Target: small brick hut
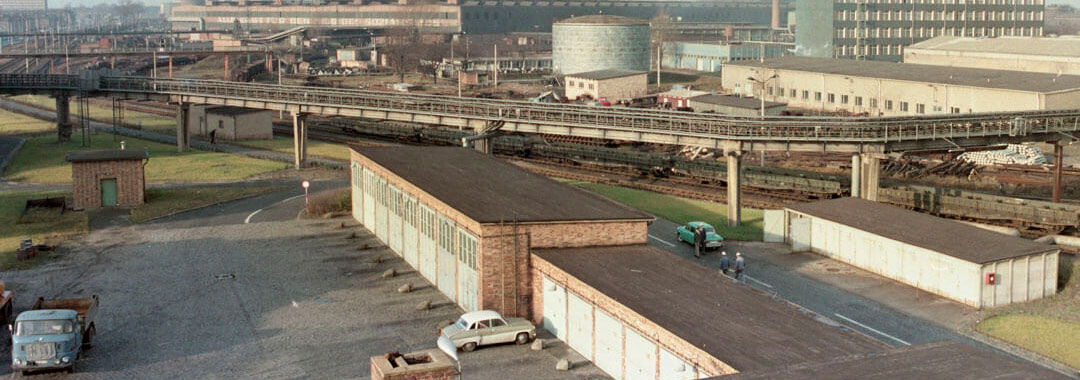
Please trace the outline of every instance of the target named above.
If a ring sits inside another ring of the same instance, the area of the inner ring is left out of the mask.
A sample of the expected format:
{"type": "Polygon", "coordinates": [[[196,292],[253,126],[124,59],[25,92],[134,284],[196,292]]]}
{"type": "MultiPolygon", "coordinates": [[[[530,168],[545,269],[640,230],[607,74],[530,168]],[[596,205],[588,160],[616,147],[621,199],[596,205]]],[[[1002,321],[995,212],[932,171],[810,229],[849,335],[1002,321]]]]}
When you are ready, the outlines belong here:
{"type": "Polygon", "coordinates": [[[97,150],[95,151],[81,151],[69,152],[66,156],[66,160],[72,163],[73,209],[78,210],[117,206],[135,206],[145,202],[145,181],[144,166],[150,155],[144,150],[97,150]]]}

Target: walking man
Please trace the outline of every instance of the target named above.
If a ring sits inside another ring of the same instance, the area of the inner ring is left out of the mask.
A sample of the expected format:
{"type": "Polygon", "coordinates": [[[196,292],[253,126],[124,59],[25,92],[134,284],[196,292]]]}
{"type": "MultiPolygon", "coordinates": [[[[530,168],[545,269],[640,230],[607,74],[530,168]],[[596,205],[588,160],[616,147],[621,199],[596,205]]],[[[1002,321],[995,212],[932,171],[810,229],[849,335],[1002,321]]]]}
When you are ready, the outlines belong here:
{"type": "Polygon", "coordinates": [[[741,254],[737,252],[734,266],[735,276],[735,281],[740,282],[744,284],[746,283],[745,276],[744,272],[746,267],[745,260],[741,254]]]}
{"type": "Polygon", "coordinates": [[[720,269],[724,275],[727,275],[730,268],[730,263],[729,259],[726,255],[726,251],[721,253],[720,264],[720,269]]]}
{"type": "Polygon", "coordinates": [[[705,233],[704,229],[702,225],[698,225],[694,232],[694,254],[695,258],[700,258],[701,254],[705,241],[705,233]]]}
{"type": "Polygon", "coordinates": [[[212,144],[216,144],[216,129],[214,129],[209,132],[210,137],[210,143],[212,144]]]}

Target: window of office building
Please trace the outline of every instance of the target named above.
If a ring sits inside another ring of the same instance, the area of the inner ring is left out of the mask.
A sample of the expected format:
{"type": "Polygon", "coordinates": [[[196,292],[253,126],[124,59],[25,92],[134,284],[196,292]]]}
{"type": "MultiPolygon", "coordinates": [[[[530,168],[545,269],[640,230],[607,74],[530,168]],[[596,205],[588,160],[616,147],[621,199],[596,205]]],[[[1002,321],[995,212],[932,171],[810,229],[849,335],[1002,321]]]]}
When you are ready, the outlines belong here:
{"type": "Polygon", "coordinates": [[[908,102],[901,102],[900,105],[900,111],[903,112],[908,112],[909,108],[908,106],[908,102]]]}
{"type": "Polygon", "coordinates": [[[835,94],[829,93],[827,97],[829,103],[835,103],[835,94]]]}

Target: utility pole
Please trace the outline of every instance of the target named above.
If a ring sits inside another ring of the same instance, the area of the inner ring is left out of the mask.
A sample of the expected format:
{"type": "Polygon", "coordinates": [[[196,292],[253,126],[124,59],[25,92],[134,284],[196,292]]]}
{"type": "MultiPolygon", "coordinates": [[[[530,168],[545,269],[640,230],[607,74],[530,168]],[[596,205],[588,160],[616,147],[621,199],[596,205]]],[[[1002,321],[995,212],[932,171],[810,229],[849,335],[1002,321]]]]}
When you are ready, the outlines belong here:
{"type": "Polygon", "coordinates": [[[494,87],[497,88],[498,82],[498,76],[499,70],[498,61],[497,44],[495,44],[494,47],[494,87]]]}
{"type": "Polygon", "coordinates": [[[752,77],[748,77],[747,80],[760,84],[761,88],[759,95],[760,103],[760,116],[763,121],[766,115],[765,106],[765,98],[766,85],[769,81],[777,78],[779,76],[774,73],[773,75],[767,78],[763,79],[759,79],[752,77]]]}
{"type": "Polygon", "coordinates": [[[662,42],[658,43],[657,50],[657,87],[659,92],[661,85],[661,67],[662,63],[661,59],[662,59],[661,53],[662,47],[662,42]]]}

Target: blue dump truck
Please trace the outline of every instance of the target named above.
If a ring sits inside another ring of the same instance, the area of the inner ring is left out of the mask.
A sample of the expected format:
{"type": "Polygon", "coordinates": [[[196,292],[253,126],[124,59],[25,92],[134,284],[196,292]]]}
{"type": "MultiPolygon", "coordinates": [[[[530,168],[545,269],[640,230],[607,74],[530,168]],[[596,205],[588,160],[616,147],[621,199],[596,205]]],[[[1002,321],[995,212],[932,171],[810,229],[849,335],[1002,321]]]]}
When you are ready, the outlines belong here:
{"type": "Polygon", "coordinates": [[[76,361],[81,355],[81,350],[88,348],[97,331],[94,322],[99,300],[95,295],[90,298],[68,299],[38,299],[31,310],[20,313],[13,324],[9,326],[12,338],[12,369],[24,374],[29,370],[63,369],[73,373],[76,361]]]}

